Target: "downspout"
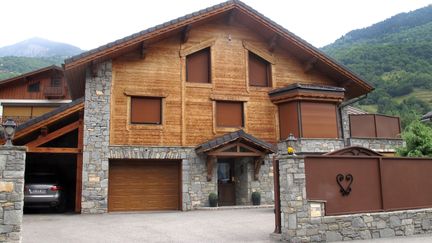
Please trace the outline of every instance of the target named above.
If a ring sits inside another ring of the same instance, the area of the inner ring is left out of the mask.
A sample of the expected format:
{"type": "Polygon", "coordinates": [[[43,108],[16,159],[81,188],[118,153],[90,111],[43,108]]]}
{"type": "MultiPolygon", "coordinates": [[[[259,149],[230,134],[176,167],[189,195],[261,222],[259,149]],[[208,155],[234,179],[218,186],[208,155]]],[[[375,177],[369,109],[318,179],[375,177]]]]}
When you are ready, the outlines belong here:
{"type": "Polygon", "coordinates": [[[340,125],[342,132],[342,139],[344,140],[345,146],[350,146],[348,139],[346,138],[344,133],[343,118],[342,109],[347,106],[364,99],[368,97],[368,93],[364,95],[360,96],[342,103],[339,105],[338,106],[338,111],[340,119],[339,120],[340,125]]]}

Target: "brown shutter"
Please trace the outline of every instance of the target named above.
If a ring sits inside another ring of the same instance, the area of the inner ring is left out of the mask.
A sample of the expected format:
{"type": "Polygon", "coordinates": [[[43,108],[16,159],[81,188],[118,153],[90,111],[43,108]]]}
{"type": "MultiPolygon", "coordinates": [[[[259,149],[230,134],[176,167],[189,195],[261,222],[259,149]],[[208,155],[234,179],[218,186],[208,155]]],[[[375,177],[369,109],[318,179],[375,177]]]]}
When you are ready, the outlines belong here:
{"type": "Polygon", "coordinates": [[[298,110],[297,107],[298,106],[298,102],[289,102],[285,103],[279,104],[279,113],[280,135],[280,139],[283,140],[287,138],[290,132],[291,133],[296,137],[299,137],[298,110]]]}
{"type": "Polygon", "coordinates": [[[305,102],[301,102],[302,133],[302,137],[307,138],[338,138],[338,129],[336,111],[336,105],[331,103],[323,103],[305,102]]]}
{"type": "Polygon", "coordinates": [[[217,126],[222,127],[243,127],[243,103],[241,102],[232,102],[218,101],[216,104],[216,120],[217,126]]]}
{"type": "Polygon", "coordinates": [[[162,99],[157,97],[131,97],[131,123],[140,123],[157,124],[161,124],[161,107],[162,99]]]}
{"type": "Polygon", "coordinates": [[[187,82],[204,83],[210,83],[210,48],[207,48],[189,55],[186,58],[186,78],[187,82]]]}
{"type": "Polygon", "coordinates": [[[253,53],[249,52],[249,61],[248,65],[249,69],[249,84],[252,86],[257,86],[266,87],[270,86],[270,67],[269,63],[265,60],[258,56],[253,53]]]}

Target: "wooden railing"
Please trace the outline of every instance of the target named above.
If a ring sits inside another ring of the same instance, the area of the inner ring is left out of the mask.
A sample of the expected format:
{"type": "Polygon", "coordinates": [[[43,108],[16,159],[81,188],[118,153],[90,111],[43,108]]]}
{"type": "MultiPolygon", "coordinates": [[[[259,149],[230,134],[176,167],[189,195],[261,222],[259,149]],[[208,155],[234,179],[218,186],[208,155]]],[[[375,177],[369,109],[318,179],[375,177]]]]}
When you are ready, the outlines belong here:
{"type": "Polygon", "coordinates": [[[63,86],[53,87],[54,86],[49,86],[44,88],[44,95],[47,97],[64,97],[65,95],[65,90],[63,86]]]}

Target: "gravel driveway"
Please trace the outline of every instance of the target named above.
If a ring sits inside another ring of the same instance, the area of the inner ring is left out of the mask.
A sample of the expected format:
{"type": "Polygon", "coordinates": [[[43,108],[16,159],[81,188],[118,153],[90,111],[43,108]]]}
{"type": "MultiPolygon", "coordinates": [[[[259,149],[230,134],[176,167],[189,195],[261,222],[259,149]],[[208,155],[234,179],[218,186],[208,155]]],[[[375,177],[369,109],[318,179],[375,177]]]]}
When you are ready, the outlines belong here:
{"type": "Polygon", "coordinates": [[[44,243],[90,242],[94,243],[99,242],[270,242],[269,234],[274,231],[274,218],[273,209],[250,209],[199,211],[179,212],[124,213],[115,213],[95,215],[56,215],[30,214],[24,215],[23,224],[23,243],[45,242],[44,243]]]}

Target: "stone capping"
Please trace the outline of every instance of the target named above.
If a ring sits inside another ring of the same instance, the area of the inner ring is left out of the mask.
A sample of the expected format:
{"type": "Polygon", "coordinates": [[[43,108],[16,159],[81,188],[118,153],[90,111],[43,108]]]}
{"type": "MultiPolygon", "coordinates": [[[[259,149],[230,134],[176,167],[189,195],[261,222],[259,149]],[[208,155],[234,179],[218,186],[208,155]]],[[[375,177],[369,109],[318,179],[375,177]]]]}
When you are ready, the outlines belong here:
{"type": "Polygon", "coordinates": [[[164,147],[160,146],[156,147],[126,146],[119,145],[117,146],[109,146],[109,158],[112,159],[185,159],[191,157],[191,153],[194,153],[194,147],[176,147],[178,146],[168,147],[170,146],[164,147]]]}

